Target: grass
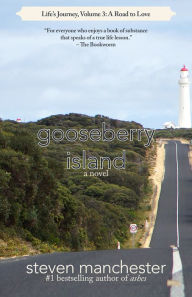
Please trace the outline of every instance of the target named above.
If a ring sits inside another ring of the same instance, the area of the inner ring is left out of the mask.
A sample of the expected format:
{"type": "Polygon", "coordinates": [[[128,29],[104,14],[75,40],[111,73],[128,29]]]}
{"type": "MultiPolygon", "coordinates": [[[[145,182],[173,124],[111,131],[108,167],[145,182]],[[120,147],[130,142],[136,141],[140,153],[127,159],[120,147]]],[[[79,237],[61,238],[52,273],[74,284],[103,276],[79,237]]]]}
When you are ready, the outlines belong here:
{"type": "MultiPolygon", "coordinates": [[[[152,195],[151,191],[150,191],[143,200],[140,204],[139,208],[135,212],[136,220],[131,223],[136,223],[138,227],[138,231],[137,232],[134,236],[134,247],[133,244],[133,235],[131,234],[129,234],[129,238],[128,239],[122,246],[122,248],[128,249],[131,248],[140,248],[142,244],[141,242],[145,232],[145,220],[149,218],[151,207],[150,208],[151,195],[152,195]]],[[[130,233],[129,229],[128,232],[130,233]]]]}
{"type": "Polygon", "coordinates": [[[32,255],[43,253],[50,253],[58,251],[67,251],[67,248],[59,246],[45,242],[43,242],[31,235],[31,233],[25,230],[20,230],[20,234],[16,229],[10,227],[6,227],[2,225],[0,225],[0,258],[13,257],[17,256],[32,255]]]}
{"type": "MultiPolygon", "coordinates": [[[[138,227],[138,231],[137,232],[134,236],[134,248],[138,248],[142,246],[143,242],[143,238],[145,234],[145,222],[146,218],[148,220],[150,216],[151,210],[151,201],[154,193],[153,192],[153,186],[149,179],[148,190],[147,188],[147,193],[140,203],[138,208],[135,212],[135,216],[136,218],[134,222],[131,223],[136,223],[138,227]]],[[[154,144],[150,149],[147,156],[146,156],[150,171],[150,175],[152,175],[155,163],[156,157],[156,144],[154,144]]],[[[131,235],[129,230],[128,229],[129,234],[129,238],[128,239],[122,246],[122,248],[129,249],[129,248],[133,248],[133,236],[131,235]]]]}

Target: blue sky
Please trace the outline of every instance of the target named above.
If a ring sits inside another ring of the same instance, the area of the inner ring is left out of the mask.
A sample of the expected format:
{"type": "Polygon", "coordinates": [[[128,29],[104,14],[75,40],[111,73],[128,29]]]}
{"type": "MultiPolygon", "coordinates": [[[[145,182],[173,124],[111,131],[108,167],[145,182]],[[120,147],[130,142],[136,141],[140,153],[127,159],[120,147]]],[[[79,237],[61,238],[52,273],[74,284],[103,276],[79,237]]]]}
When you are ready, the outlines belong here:
{"type": "Polygon", "coordinates": [[[192,77],[192,3],[185,1],[145,1],[91,1],[91,6],[144,6],[169,6],[177,13],[170,22],[74,22],[22,22],[16,13],[23,6],[90,6],[89,1],[82,1],[36,0],[30,1],[2,0],[0,15],[0,95],[1,101],[0,116],[4,119],[15,119],[20,116],[24,121],[33,121],[52,114],[75,112],[91,115],[102,114],[114,118],[139,122],[146,127],[155,128],[162,127],[163,122],[171,120],[177,124],[179,86],[178,88],[179,71],[182,65],[186,64],[191,71],[192,77]],[[44,34],[44,27],[57,28],[95,28],[115,27],[138,28],[147,28],[150,33],[143,35],[134,35],[132,41],[119,43],[116,48],[80,48],[68,43],[59,40],[59,36],[44,34]]]}

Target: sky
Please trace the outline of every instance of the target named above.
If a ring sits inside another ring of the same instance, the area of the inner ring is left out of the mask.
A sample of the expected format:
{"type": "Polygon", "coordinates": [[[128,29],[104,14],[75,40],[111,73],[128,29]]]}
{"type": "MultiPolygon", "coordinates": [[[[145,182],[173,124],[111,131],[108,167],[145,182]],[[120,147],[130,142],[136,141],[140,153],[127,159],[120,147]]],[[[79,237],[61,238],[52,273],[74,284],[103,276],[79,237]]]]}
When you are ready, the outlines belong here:
{"type": "MultiPolygon", "coordinates": [[[[73,112],[91,115],[101,114],[116,119],[138,122],[149,128],[162,128],[163,122],[173,121],[176,125],[178,121],[179,79],[179,72],[184,63],[192,73],[192,2],[176,0],[162,1],[145,1],[145,6],[170,6],[177,14],[168,22],[24,22],[16,13],[24,6],[90,6],[89,1],[85,0],[80,1],[42,0],[3,0],[1,4],[0,19],[0,115],[1,119],[10,119],[14,120],[20,117],[24,121],[34,121],[55,114],[65,114],[73,112]],[[135,28],[145,28],[150,31],[146,34],[135,34],[131,41],[118,43],[117,48],[84,48],[76,47],[72,43],[61,41],[58,35],[49,35],[44,32],[45,27],[56,28],[112,28],[116,27],[135,28]]],[[[99,1],[91,0],[92,6],[144,6],[144,1],[117,0],[99,1]]]]}

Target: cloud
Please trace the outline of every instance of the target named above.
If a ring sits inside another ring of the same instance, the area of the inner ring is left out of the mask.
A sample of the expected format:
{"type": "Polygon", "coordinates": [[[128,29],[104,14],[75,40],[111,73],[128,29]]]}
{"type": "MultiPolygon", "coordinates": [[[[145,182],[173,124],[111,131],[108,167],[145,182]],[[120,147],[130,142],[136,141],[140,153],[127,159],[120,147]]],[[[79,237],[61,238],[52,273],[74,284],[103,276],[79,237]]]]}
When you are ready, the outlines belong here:
{"type": "Polygon", "coordinates": [[[20,31],[10,32],[1,31],[0,54],[2,58],[0,62],[0,74],[1,86],[0,95],[3,100],[1,104],[1,117],[6,118],[15,118],[21,115],[26,121],[35,120],[53,114],[59,113],[78,112],[93,115],[98,113],[121,119],[138,121],[149,127],[159,127],[167,120],[177,121],[178,80],[179,69],[184,62],[191,67],[191,60],[192,44],[189,36],[183,36],[181,32],[176,33],[152,31],[147,34],[143,35],[134,35],[132,40],[127,42],[120,42],[116,48],[106,49],[102,48],[90,49],[79,48],[70,43],[60,41],[58,36],[51,36],[35,32],[28,34],[20,31]]]}

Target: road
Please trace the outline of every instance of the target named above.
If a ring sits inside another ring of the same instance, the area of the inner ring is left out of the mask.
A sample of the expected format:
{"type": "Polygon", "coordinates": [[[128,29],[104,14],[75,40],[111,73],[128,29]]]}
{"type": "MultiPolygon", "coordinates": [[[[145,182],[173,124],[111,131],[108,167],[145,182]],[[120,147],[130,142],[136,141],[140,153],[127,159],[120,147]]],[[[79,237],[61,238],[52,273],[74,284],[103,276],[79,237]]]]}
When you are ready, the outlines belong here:
{"type": "Polygon", "coordinates": [[[192,254],[191,250],[192,238],[192,195],[190,195],[192,179],[192,173],[189,166],[188,157],[188,146],[175,141],[169,141],[166,146],[165,175],[160,196],[157,218],[151,242],[149,249],[116,250],[108,251],[97,251],[70,253],[56,253],[49,255],[42,255],[5,260],[0,262],[0,297],[47,297],[51,296],[64,297],[117,297],[192,297],[192,254]],[[83,272],[79,277],[80,281],[73,281],[75,282],[60,280],[64,276],[77,276],[80,272],[80,265],[89,264],[93,268],[105,265],[110,265],[110,268],[117,264],[116,269],[119,269],[121,259],[123,264],[129,266],[134,265],[135,269],[140,265],[151,267],[143,273],[137,271],[134,275],[134,269],[128,272],[123,269],[122,274],[118,273],[100,273],[97,269],[93,275],[90,270],[87,274],[83,272]],[[27,274],[27,265],[33,265],[39,265],[36,272],[39,272],[39,266],[44,265],[41,272],[49,265],[52,270],[55,265],[73,265],[74,273],[63,274],[53,273],[34,273],[34,266],[32,274],[27,274]],[[103,282],[101,278],[96,282],[95,276],[101,277],[108,275],[114,278],[103,282]],[[153,265],[162,269],[150,274],[150,270],[153,265]],[[167,280],[175,280],[170,283],[173,286],[167,286],[167,280]],[[82,281],[85,276],[89,278],[87,281],[82,281]],[[91,276],[94,276],[94,282],[92,282],[91,276]],[[173,249],[171,246],[179,247],[173,249]],[[118,279],[114,280],[116,276],[118,279]]]}
{"type": "Polygon", "coordinates": [[[185,296],[188,297],[192,296],[192,229],[192,172],[190,168],[188,156],[188,144],[182,144],[177,141],[169,141],[167,145],[165,145],[166,152],[165,169],[165,174],[160,196],[157,218],[150,246],[151,248],[162,247],[162,248],[173,245],[178,246],[179,244],[179,249],[183,270],[183,274],[185,290],[185,296]],[[177,201],[177,177],[178,179],[178,204],[177,201]],[[178,209],[178,215],[176,214],[178,209]],[[177,164],[178,166],[178,172],[177,169],[177,164]]]}

